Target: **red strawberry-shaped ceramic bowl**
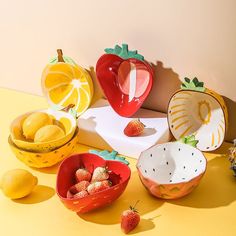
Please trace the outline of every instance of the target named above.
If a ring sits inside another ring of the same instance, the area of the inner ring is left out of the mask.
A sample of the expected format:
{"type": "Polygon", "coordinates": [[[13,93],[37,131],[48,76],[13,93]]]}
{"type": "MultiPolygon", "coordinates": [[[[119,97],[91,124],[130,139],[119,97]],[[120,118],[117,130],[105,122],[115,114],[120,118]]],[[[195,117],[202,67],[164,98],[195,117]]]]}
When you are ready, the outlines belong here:
{"type": "Polygon", "coordinates": [[[102,55],[97,62],[96,67],[96,72],[97,78],[110,104],[114,110],[116,112],[120,115],[125,117],[129,117],[133,115],[141,106],[147,97],[152,87],[153,81],[153,70],[149,63],[145,61],[143,56],[137,53],[137,51],[128,51],[128,44],[122,44],[122,47],[116,45],[114,49],[105,49],[106,54],[102,55]]]}
{"type": "Polygon", "coordinates": [[[97,155],[88,153],[81,154],[75,154],[65,159],[61,164],[57,175],[57,179],[56,190],[58,195],[60,199],[67,208],[78,213],[85,213],[102,207],[111,203],[115,200],[122,194],[126,187],[130,178],[131,171],[129,167],[123,163],[118,161],[110,161],[105,160],[97,155]],[[66,197],[68,189],[76,183],[75,174],[76,170],[80,168],[86,168],[91,174],[97,166],[105,166],[111,171],[109,175],[109,181],[111,181],[112,185],[109,189],[101,191],[97,193],[81,198],[68,198],[66,197]]]}

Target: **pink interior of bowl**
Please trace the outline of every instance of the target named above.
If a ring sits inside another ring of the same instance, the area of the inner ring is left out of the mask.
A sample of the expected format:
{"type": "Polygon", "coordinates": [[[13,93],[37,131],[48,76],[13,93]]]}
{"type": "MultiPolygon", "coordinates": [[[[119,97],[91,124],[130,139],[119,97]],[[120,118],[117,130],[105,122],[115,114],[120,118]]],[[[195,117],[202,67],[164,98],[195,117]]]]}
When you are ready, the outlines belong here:
{"type": "Polygon", "coordinates": [[[100,84],[108,100],[112,107],[118,114],[122,116],[129,117],[133,115],[140,107],[148,95],[152,87],[153,73],[151,66],[146,62],[136,60],[132,58],[130,59],[124,60],[117,56],[113,55],[104,55],[98,60],[97,65],[96,73],[100,84]],[[116,58],[116,60],[113,59],[116,58]]]}

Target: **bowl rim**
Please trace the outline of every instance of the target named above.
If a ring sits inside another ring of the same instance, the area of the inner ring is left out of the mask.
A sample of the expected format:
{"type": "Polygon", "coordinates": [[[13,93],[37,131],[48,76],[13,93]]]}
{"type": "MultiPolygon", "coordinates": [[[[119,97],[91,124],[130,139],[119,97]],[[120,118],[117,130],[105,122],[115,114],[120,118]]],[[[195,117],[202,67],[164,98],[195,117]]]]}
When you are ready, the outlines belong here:
{"type": "MultiPolygon", "coordinates": [[[[228,121],[227,116],[228,116],[228,112],[226,104],[225,105],[225,110],[222,105],[217,98],[218,97],[215,97],[209,92],[206,91],[211,91],[207,87],[205,91],[197,91],[189,89],[179,89],[173,94],[169,100],[167,108],[167,118],[168,126],[171,127],[169,117],[169,111],[170,103],[175,95],[180,92],[182,91],[200,93],[210,96],[219,104],[221,109],[223,112],[225,122],[224,123],[224,136],[221,143],[218,147],[211,150],[212,151],[213,151],[221,147],[224,141],[226,135],[227,129],[228,128],[227,125],[228,121]]],[[[175,136],[170,128],[170,131],[174,138],[175,138],[175,136]]],[[[216,94],[220,96],[219,94],[214,91],[213,92],[216,94]]],[[[203,150],[198,149],[201,151],[203,150]]],[[[224,99],[223,101],[225,102],[224,99]]]]}
{"type": "MultiPolygon", "coordinates": [[[[138,97],[139,102],[138,104],[140,105],[136,105],[132,112],[128,111],[127,107],[126,107],[121,110],[117,109],[118,106],[121,102],[117,103],[118,105],[115,105],[115,103],[111,103],[109,102],[110,105],[116,113],[124,117],[130,117],[135,114],[145,101],[146,97],[147,98],[151,91],[153,86],[154,80],[154,70],[152,66],[148,61],[144,60],[144,61],[136,59],[137,58],[129,58],[125,59],[115,54],[109,54],[105,53],[98,58],[95,69],[96,73],[98,72],[98,66],[103,63],[100,62],[103,60],[107,57],[111,57],[118,58],[115,60],[119,61],[119,66],[125,61],[132,63],[133,60],[137,61],[141,64],[145,66],[147,71],[149,74],[149,82],[147,87],[145,91],[142,95],[138,97]],[[147,93],[147,95],[143,95],[146,93],[147,93]],[[125,113],[124,111],[125,109],[125,113]]],[[[100,85],[101,83],[101,81],[105,79],[97,77],[100,85]]],[[[103,93],[106,94],[105,91],[104,86],[101,86],[102,88],[103,93]]],[[[118,83],[117,80],[118,76],[118,72],[117,71],[116,79],[116,83],[118,83]]],[[[121,92],[124,96],[124,94],[122,91],[121,92]]],[[[131,102],[128,103],[132,103],[132,100],[131,102]]]]}
{"type": "Polygon", "coordinates": [[[63,147],[73,140],[79,132],[79,128],[77,127],[75,130],[74,134],[70,140],[64,144],[56,148],[49,151],[43,152],[31,151],[24,149],[21,148],[16,145],[13,141],[10,134],[8,137],[8,144],[12,147],[20,151],[26,152],[27,153],[40,154],[40,155],[48,153],[54,152],[59,149],[63,147]]]}
{"type": "MultiPolygon", "coordinates": [[[[27,112],[18,116],[11,122],[10,127],[10,135],[13,142],[13,140],[17,140],[17,142],[19,142],[23,144],[29,144],[29,143],[33,145],[41,145],[50,144],[54,142],[56,142],[62,139],[63,138],[60,138],[47,142],[31,142],[24,140],[18,139],[14,137],[12,130],[13,123],[17,121],[18,119],[22,119],[22,117],[27,115],[28,116],[33,113],[38,112],[43,112],[48,114],[51,115],[51,114],[46,111],[60,112],[64,112],[65,111],[61,111],[53,110],[53,109],[49,107],[50,108],[40,109],[39,109],[27,112]]],[[[69,113],[65,112],[70,118],[69,118],[71,125],[72,123],[71,129],[72,130],[63,137],[64,138],[69,136],[72,134],[70,133],[75,133],[77,125],[76,119],[69,113]],[[75,120],[75,124],[73,126],[72,122],[73,118],[75,120]]]]}
{"type": "Polygon", "coordinates": [[[151,180],[151,181],[160,185],[170,185],[168,186],[179,184],[183,184],[191,182],[192,180],[200,176],[201,175],[203,176],[206,172],[208,164],[207,158],[206,158],[205,154],[201,150],[196,147],[192,147],[192,146],[181,142],[177,140],[173,142],[168,142],[160,144],[155,144],[150,147],[147,149],[141,152],[139,157],[137,161],[136,168],[139,171],[137,171],[140,176],[140,174],[145,178],[151,180]],[[205,160],[205,167],[203,171],[196,176],[192,178],[187,181],[184,181],[172,183],[160,183],[152,179],[144,177],[141,172],[138,166],[138,163],[142,154],[146,151],[156,146],[161,146],[168,143],[168,144],[172,144],[177,142],[179,142],[181,144],[190,146],[195,149],[196,149],[201,153],[205,160]]]}
{"type": "Polygon", "coordinates": [[[101,157],[98,155],[92,153],[84,152],[82,153],[74,153],[71,155],[65,158],[60,164],[57,172],[56,185],[56,192],[59,198],[64,201],[70,201],[68,202],[78,201],[79,199],[80,198],[69,198],[61,196],[61,195],[58,190],[59,180],[59,174],[60,170],[64,164],[64,162],[71,158],[74,158],[74,156],[82,155],[87,154],[98,157],[103,160],[104,160],[104,163],[109,162],[117,162],[123,165],[127,168],[128,173],[128,177],[122,182],[116,185],[112,186],[108,189],[103,190],[91,195],[86,196],[80,199],[90,198],[90,197],[94,197],[99,194],[106,191],[113,189],[119,185],[120,185],[127,182],[128,183],[131,177],[131,170],[129,166],[121,162],[114,160],[106,160],[101,157]]]}

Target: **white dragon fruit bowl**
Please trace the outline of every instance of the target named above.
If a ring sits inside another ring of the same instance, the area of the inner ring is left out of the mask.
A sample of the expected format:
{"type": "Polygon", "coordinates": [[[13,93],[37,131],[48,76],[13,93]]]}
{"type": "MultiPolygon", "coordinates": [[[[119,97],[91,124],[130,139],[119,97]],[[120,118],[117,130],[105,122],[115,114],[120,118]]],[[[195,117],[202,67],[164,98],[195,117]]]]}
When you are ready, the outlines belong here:
{"type": "Polygon", "coordinates": [[[207,162],[205,157],[202,152],[198,149],[194,147],[184,143],[178,141],[174,142],[170,142],[153,146],[141,153],[136,166],[139,174],[140,179],[142,183],[151,194],[159,198],[166,199],[176,199],[184,196],[188,194],[198,185],[206,170],[207,162]]]}

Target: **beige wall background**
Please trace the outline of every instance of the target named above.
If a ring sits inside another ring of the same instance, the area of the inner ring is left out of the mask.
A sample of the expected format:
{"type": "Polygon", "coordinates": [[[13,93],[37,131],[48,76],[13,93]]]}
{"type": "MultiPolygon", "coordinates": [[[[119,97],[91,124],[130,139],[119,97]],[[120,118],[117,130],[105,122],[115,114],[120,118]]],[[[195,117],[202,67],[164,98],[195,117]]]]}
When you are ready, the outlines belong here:
{"type": "Polygon", "coordinates": [[[151,94],[145,103],[146,107],[163,111],[166,110],[168,99],[180,84],[180,80],[185,76],[192,77],[196,76],[208,86],[225,96],[230,112],[230,131],[227,136],[229,140],[236,137],[236,125],[233,125],[236,117],[236,95],[235,91],[236,85],[236,16],[235,12],[236,6],[236,0],[147,0],[143,1],[133,0],[122,0],[118,1],[108,0],[62,0],[23,0],[19,1],[13,0],[4,1],[0,0],[0,60],[1,64],[0,77],[0,86],[19,90],[35,94],[41,95],[40,78],[42,70],[50,57],[54,56],[57,48],[63,48],[64,54],[70,56],[81,65],[87,68],[95,65],[97,60],[105,47],[111,47],[115,44],[125,42],[129,44],[131,49],[138,49],[140,53],[144,55],[146,59],[154,64],[156,75],[156,81],[151,94]]]}

